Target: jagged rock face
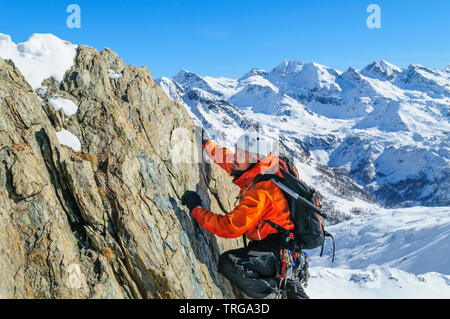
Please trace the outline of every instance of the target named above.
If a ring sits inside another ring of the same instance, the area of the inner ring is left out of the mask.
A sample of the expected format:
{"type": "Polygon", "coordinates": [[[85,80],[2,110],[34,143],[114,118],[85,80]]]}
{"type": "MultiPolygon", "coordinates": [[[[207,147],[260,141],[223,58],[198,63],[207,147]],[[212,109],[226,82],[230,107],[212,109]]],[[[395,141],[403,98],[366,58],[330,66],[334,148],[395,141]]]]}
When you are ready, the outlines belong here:
{"type": "Polygon", "coordinates": [[[185,140],[193,141],[194,125],[183,106],[171,101],[153,81],[148,69],[128,66],[111,50],[106,49],[100,53],[92,48],[80,46],[73,66],[66,74],[62,84],[51,78],[43,83],[48,87],[36,94],[11,61],[0,59],[0,298],[234,298],[236,292],[227,281],[217,274],[217,262],[220,252],[240,246],[240,239],[220,239],[202,230],[180,203],[180,198],[186,189],[197,190],[201,195],[204,205],[219,213],[232,209],[237,191],[230,178],[213,163],[176,163],[176,136],[181,134],[185,140]],[[79,107],[77,113],[69,117],[49,106],[47,100],[56,94],[71,100],[79,107]],[[59,144],[56,134],[63,127],[81,140],[81,153],[59,144]],[[118,76],[110,76],[111,71],[118,76]]]}

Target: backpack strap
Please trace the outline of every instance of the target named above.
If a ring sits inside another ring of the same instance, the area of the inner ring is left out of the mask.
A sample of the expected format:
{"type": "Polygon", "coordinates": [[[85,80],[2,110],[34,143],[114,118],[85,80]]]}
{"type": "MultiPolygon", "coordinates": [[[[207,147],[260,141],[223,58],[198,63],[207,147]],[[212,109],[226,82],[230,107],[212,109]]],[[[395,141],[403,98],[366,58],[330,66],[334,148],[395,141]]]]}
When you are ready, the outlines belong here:
{"type": "Polygon", "coordinates": [[[266,220],[262,220],[267,223],[272,227],[274,228],[281,233],[290,233],[290,231],[289,231],[283,227],[267,219],[264,219],[266,220]]]}
{"type": "Polygon", "coordinates": [[[272,220],[264,219],[266,220],[262,220],[267,223],[276,230],[283,235],[283,238],[281,244],[284,247],[292,251],[296,252],[301,249],[296,240],[292,231],[290,231],[279,225],[271,221],[272,220]]]}
{"type": "Polygon", "coordinates": [[[292,156],[287,154],[281,154],[279,157],[279,159],[285,163],[289,173],[297,178],[299,177],[298,174],[298,172],[294,164],[294,160],[292,156]]]}
{"type": "MultiPolygon", "coordinates": [[[[307,197],[313,199],[314,204],[303,197],[295,193],[289,186],[293,186],[293,179],[297,179],[296,177],[280,168],[285,183],[281,183],[281,177],[275,174],[263,174],[257,175],[249,186],[254,187],[255,184],[262,181],[271,181],[286,193],[289,195],[291,201],[290,205],[295,205],[297,201],[311,208],[315,213],[324,218],[330,220],[330,216],[328,216],[319,209],[323,206],[318,201],[318,197],[316,191],[312,188],[308,192],[306,186],[300,184],[301,191],[306,194],[307,197]]],[[[264,220],[264,221],[281,233],[286,233],[284,245],[288,245],[292,247],[293,242],[295,247],[299,244],[295,245],[296,240],[290,236],[291,232],[269,220],[264,220]]],[[[324,229],[322,224],[322,229],[325,237],[331,237],[333,242],[333,249],[332,262],[334,262],[335,254],[335,241],[333,236],[324,229]]],[[[320,256],[322,256],[324,247],[324,241],[322,245],[320,256]]],[[[301,250],[302,246],[300,242],[299,249],[301,250]]]]}

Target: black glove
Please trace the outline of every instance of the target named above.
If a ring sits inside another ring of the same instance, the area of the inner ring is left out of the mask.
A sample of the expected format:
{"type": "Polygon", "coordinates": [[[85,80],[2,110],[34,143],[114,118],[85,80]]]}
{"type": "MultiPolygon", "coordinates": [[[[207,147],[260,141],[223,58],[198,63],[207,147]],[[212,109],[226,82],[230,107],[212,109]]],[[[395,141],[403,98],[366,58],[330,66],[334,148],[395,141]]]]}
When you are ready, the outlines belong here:
{"type": "Polygon", "coordinates": [[[181,203],[186,206],[188,207],[189,211],[191,211],[195,208],[200,205],[201,207],[202,203],[202,202],[199,196],[196,192],[192,191],[186,191],[183,195],[181,199],[181,203]]]}

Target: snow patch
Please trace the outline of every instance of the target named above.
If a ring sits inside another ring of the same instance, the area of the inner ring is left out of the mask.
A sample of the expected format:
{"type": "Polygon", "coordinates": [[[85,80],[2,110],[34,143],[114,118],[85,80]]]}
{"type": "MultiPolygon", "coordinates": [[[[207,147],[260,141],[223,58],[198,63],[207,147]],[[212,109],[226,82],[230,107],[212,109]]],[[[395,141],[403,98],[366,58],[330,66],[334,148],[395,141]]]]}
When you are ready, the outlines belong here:
{"type": "Polygon", "coordinates": [[[108,74],[109,78],[116,79],[122,77],[122,74],[113,70],[108,70],[108,74]]]}
{"type": "Polygon", "coordinates": [[[64,129],[61,129],[61,131],[55,133],[61,145],[64,145],[68,147],[77,152],[81,152],[81,144],[79,140],[75,135],[64,129]]]}
{"type": "Polygon", "coordinates": [[[51,34],[34,34],[25,42],[16,44],[12,41],[10,35],[0,34],[0,57],[4,59],[11,59],[34,90],[41,86],[42,81],[53,76],[58,81],[62,81],[66,71],[72,67],[75,56],[76,56],[77,46],[66,41],[62,40],[51,34]]]}
{"type": "Polygon", "coordinates": [[[64,99],[58,96],[54,96],[54,97],[49,99],[48,101],[51,106],[58,112],[61,108],[62,109],[66,116],[70,116],[76,113],[78,109],[78,108],[73,101],[68,99],[64,99]]]}

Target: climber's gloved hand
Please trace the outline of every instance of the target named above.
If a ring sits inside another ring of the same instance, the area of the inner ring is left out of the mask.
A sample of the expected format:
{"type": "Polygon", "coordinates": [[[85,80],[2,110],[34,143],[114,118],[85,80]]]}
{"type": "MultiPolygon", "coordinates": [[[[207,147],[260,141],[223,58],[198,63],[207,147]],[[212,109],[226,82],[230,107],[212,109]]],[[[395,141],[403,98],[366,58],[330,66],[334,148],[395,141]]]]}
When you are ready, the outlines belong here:
{"type": "Polygon", "coordinates": [[[192,191],[186,191],[183,195],[181,199],[181,203],[186,206],[187,206],[190,212],[195,208],[198,206],[202,206],[202,202],[199,196],[196,192],[192,191]]]}

